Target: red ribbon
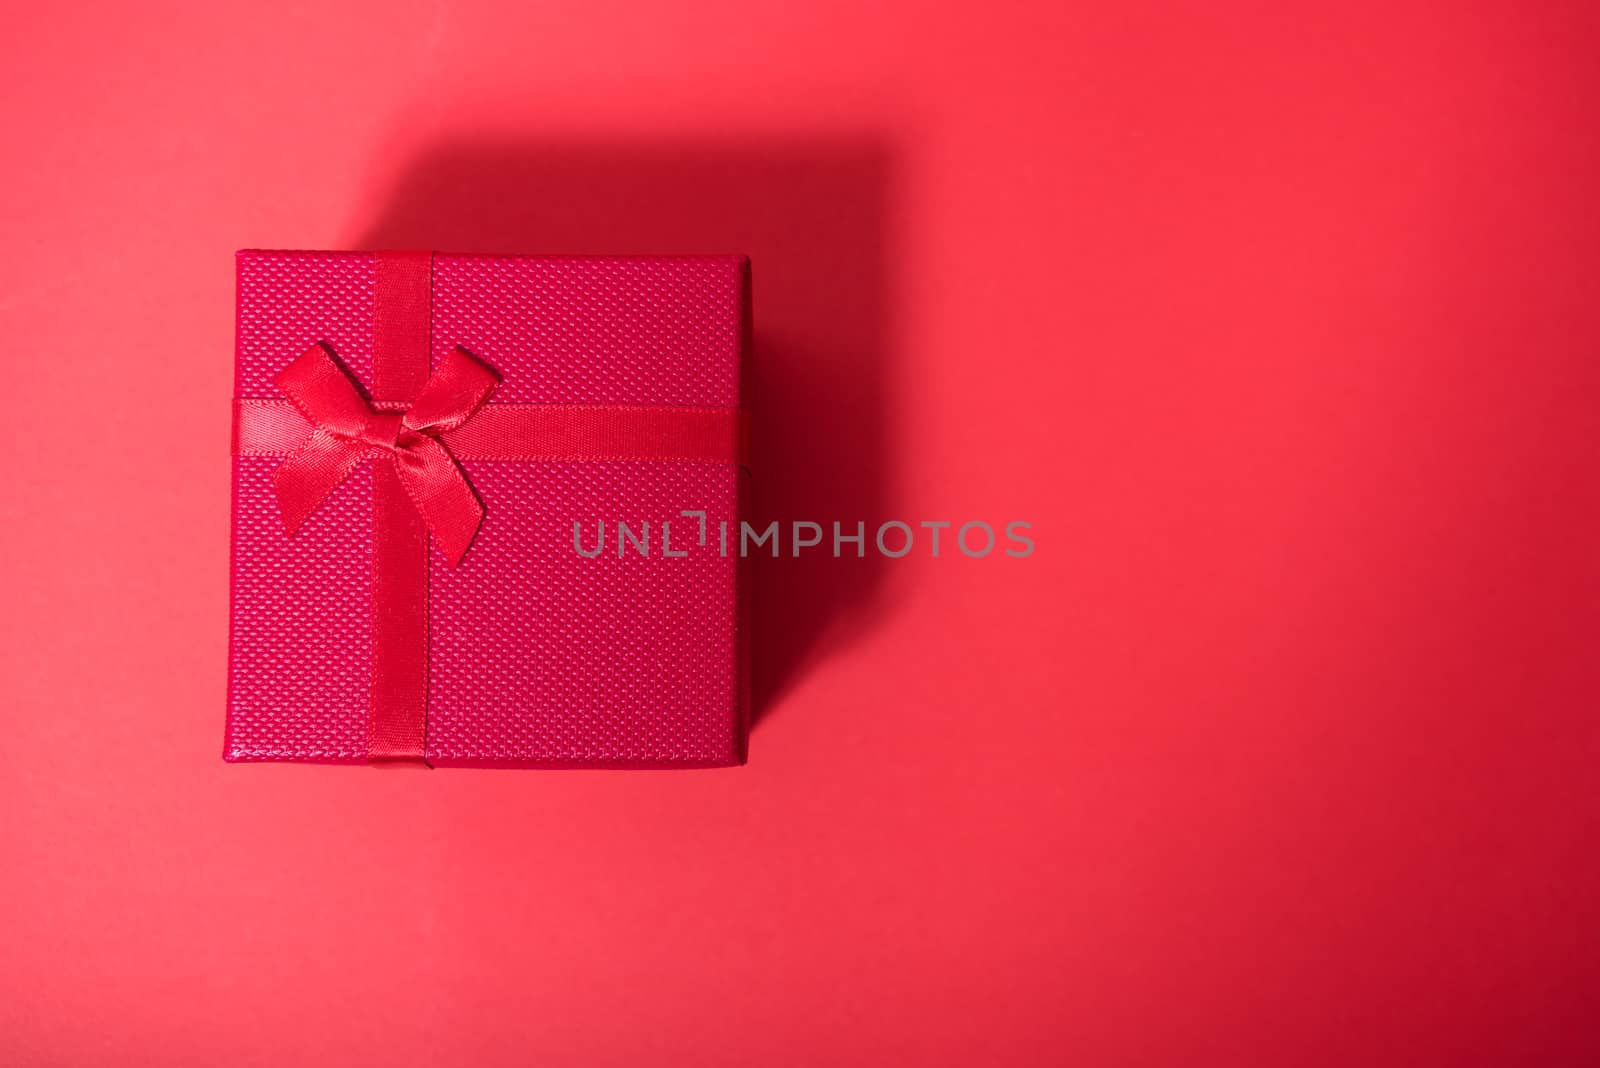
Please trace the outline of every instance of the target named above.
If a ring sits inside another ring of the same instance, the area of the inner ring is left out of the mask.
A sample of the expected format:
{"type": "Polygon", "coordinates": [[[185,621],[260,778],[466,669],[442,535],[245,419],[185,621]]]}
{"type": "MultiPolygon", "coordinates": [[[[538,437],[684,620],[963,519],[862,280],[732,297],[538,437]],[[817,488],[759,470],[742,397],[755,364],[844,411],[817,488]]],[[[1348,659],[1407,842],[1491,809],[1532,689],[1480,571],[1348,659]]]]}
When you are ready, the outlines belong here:
{"type": "MultiPolygon", "coordinates": [[[[458,461],[660,461],[742,465],[746,449],[742,412],[733,408],[670,406],[506,404],[491,402],[480,407],[466,423],[438,434],[439,440],[458,461]]],[[[283,457],[300,450],[313,427],[291,402],[266,399],[235,400],[233,452],[239,456],[283,457]]],[[[374,402],[379,411],[396,410],[395,404],[374,402]]]]}
{"type": "Polygon", "coordinates": [[[494,372],[460,348],[454,349],[422,387],[410,407],[400,412],[379,410],[368,403],[321,343],[310,347],[275,379],[278,386],[313,427],[311,434],[275,473],[273,480],[287,532],[293,534],[342,480],[364,459],[388,459],[413,506],[453,566],[460,562],[482,522],[483,508],[440,435],[458,428],[472,418],[499,381],[494,372]]]}
{"type": "Polygon", "coordinates": [[[425,762],[428,644],[428,542],[430,533],[452,566],[460,564],[486,514],[457,460],[542,461],[657,461],[738,464],[745,458],[744,420],[739,409],[659,406],[485,404],[499,376],[458,346],[428,375],[432,338],[430,252],[378,252],[376,256],[374,372],[371,403],[321,343],[300,354],[276,379],[288,400],[236,400],[233,450],[236,456],[286,456],[272,478],[287,532],[292,535],[360,462],[374,458],[373,651],[369,713],[369,761],[425,762]]]}

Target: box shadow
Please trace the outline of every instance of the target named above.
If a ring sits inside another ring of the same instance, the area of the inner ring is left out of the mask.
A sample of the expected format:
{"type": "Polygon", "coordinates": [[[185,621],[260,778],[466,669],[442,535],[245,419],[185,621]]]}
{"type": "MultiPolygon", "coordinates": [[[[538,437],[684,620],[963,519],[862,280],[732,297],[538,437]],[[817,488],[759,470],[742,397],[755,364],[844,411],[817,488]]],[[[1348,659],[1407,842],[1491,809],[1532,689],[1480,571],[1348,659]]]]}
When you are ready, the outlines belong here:
{"type": "Polygon", "coordinates": [[[878,619],[885,558],[873,552],[872,533],[884,516],[889,464],[886,402],[890,383],[887,204],[892,176],[892,150],[883,138],[625,142],[470,140],[437,143],[403,166],[374,218],[356,221],[351,248],[435,248],[450,252],[556,254],[749,253],[753,265],[755,342],[744,391],[751,416],[751,470],[746,519],[760,528],[777,519],[783,526],[784,555],[776,560],[759,551],[752,559],[752,723],[758,726],[811,666],[857,639],[878,619]],[[832,522],[853,534],[857,521],[867,524],[866,556],[831,556],[832,522]],[[789,551],[791,522],[817,521],[826,531],[823,545],[797,558],[789,551]]]}

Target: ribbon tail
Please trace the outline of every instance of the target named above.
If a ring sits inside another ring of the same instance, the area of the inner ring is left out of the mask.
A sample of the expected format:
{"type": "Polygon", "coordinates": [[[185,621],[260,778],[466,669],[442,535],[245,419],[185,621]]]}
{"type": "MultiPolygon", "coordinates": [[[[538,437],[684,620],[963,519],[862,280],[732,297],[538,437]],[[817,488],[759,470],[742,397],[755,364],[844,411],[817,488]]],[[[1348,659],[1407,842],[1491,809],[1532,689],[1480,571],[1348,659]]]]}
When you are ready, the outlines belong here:
{"type": "Polygon", "coordinates": [[[363,445],[339,438],[319,426],[301,447],[281,464],[273,476],[273,483],[287,534],[293,535],[332,491],[366,455],[367,449],[363,445]]]}
{"type": "Polygon", "coordinates": [[[430,436],[407,431],[402,434],[401,447],[394,453],[395,468],[400,480],[439,547],[452,566],[457,565],[473,541],[484,517],[484,509],[453,457],[440,442],[430,436]]]}

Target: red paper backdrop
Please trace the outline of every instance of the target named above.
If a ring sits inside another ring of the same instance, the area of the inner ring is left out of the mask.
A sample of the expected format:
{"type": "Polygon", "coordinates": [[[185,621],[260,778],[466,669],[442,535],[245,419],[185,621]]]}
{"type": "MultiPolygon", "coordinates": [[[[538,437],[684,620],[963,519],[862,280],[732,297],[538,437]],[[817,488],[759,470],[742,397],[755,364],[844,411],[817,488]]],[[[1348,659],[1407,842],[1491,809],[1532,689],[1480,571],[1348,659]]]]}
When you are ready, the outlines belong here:
{"type": "Polygon", "coordinates": [[[677,4],[279,1],[268,4],[27,4],[0,14],[5,452],[0,499],[0,1041],[13,1064],[1573,1064],[1600,1058],[1596,756],[1600,574],[1595,56],[1600,26],[1589,4],[978,4],[677,4]],[[747,769],[683,774],[385,773],[222,764],[233,249],[366,245],[556,252],[748,251],[756,263],[758,516],[786,519],[1033,522],[1034,556],[781,561],[760,567],[759,717],[747,769]]]}

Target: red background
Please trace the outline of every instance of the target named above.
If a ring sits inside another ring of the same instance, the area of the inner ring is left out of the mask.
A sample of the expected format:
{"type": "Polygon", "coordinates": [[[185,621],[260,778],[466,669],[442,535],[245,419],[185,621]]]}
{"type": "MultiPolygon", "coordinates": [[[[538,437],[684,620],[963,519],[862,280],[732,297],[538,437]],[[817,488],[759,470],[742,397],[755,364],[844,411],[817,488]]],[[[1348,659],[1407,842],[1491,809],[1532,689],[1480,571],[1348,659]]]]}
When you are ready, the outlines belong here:
{"type": "Polygon", "coordinates": [[[0,1024],[8,1063],[667,1064],[1571,1064],[1600,1057],[1595,693],[1600,534],[1593,426],[1600,387],[1593,7],[1582,4],[989,3],[943,14],[923,4],[277,2],[268,4],[16,5],[0,18],[4,493],[0,497],[0,690],[7,768],[0,780],[0,1024]],[[747,251],[754,257],[759,358],[753,392],[759,518],[1032,521],[1032,558],[778,561],[759,568],[758,718],[748,768],[707,773],[399,773],[222,764],[234,248],[376,246],[531,252],[747,251]]]}

